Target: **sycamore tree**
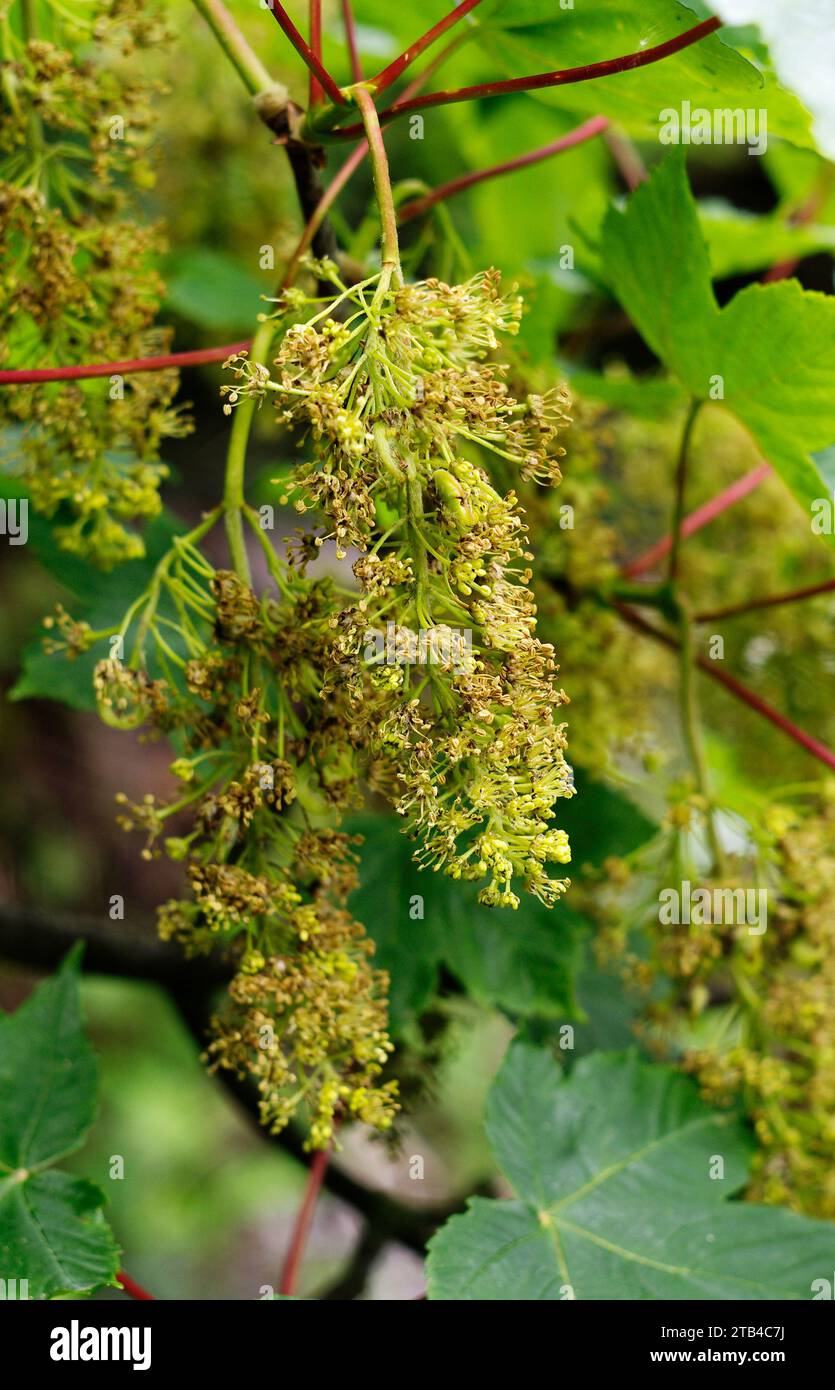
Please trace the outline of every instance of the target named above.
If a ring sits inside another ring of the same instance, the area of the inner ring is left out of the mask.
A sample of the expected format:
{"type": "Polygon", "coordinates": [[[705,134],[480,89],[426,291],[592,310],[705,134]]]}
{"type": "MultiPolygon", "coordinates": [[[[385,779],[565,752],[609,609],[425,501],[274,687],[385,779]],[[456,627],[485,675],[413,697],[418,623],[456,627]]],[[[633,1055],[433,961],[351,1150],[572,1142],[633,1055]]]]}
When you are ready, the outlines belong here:
{"type": "Polygon", "coordinates": [[[134,922],[117,883],[81,919],[11,889],[0,913],[0,954],[49,975],[0,1025],[0,1276],[41,1299],[117,1286],[141,1298],[99,1185],[62,1167],[96,1121],[98,1072],[78,997],[80,971],[153,979],[172,994],[209,1069],[310,1172],[275,1294],[295,1295],[315,1201],[326,1183],[366,1219],[343,1297],[358,1296],[388,1240],[425,1254],[427,1299],[812,1299],[826,1296],[835,1250],[835,729],[831,697],[835,508],[835,187],[830,4],[480,0],[422,5],[422,36],[409,7],[369,0],[297,3],[6,0],[0,5],[3,101],[0,486],[7,586],[36,571],[51,608],[15,654],[9,701],[58,701],[112,746],[165,752],[166,775],[117,793],[116,823],[131,834],[158,924],[134,922]],[[409,1117],[431,1105],[454,1017],[463,1008],[502,1017],[508,1048],[487,1096],[485,1181],[437,1210],[386,1197],[343,1172],[339,1154],[359,1129],[377,1136],[394,1175],[421,1176],[409,1117]],[[223,477],[185,480],[220,439],[223,477]]]}

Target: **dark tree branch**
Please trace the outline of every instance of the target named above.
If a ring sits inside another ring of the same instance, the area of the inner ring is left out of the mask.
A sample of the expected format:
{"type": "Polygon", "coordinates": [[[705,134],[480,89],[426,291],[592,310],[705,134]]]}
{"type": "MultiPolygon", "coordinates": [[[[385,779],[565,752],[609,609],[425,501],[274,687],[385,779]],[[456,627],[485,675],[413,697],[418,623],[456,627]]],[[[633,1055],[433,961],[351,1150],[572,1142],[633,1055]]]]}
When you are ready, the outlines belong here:
{"type": "Polygon", "coordinates": [[[168,988],[178,987],[183,980],[194,981],[203,986],[220,986],[230,978],[232,968],[217,957],[187,959],[179,946],[159,940],[153,927],[136,929],[122,921],[79,916],[51,910],[13,904],[0,906],[0,957],[28,968],[50,972],[56,969],[74,944],[80,940],[85,943],[84,968],[89,972],[150,981],[168,988]]]}
{"type": "Polygon", "coordinates": [[[342,1275],[334,1282],[316,1296],[316,1301],[348,1301],[356,1299],[365,1291],[371,1271],[386,1242],[386,1237],[370,1226],[366,1226],[342,1275]]]}

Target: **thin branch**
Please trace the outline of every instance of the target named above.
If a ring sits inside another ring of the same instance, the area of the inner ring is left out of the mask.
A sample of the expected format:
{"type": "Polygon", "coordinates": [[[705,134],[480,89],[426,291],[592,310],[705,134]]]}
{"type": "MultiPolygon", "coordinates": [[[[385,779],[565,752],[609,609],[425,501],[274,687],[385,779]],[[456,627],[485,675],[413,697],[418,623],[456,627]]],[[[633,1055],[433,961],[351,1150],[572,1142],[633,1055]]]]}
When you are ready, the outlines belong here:
{"type": "Polygon", "coordinates": [[[357,38],[356,26],[352,8],[351,0],[342,0],[342,10],[346,41],[349,53],[352,76],[355,83],[361,82],[363,78],[362,68],[357,38]]]}
{"type": "MultiPolygon", "coordinates": [[[[274,83],[269,73],[250,46],[230,14],[220,0],[193,0],[194,5],[209,25],[227,55],[253,96],[272,88],[278,90],[279,84],[274,83]]],[[[286,89],[281,88],[285,102],[287,98],[286,89]]]]}
{"type": "Polygon", "coordinates": [[[285,271],[284,284],[290,283],[295,276],[302,257],[313,242],[331,207],[342,190],[368,154],[368,141],[362,140],[332,178],[310,216],[304,230],[285,271]]]}
{"type": "MultiPolygon", "coordinates": [[[[564,70],[553,71],[522,78],[490,82],[452,90],[433,93],[413,99],[401,98],[379,114],[382,122],[420,110],[470,100],[548,88],[595,79],[646,66],[661,60],[705,38],[721,26],[722,21],[714,17],[661,44],[613,59],[564,70]]],[[[353,125],[333,131],[333,136],[350,138],[359,132],[360,126],[353,125]]]]}
{"type": "MultiPolygon", "coordinates": [[[[322,54],[322,27],[321,0],[308,0],[309,8],[309,19],[310,49],[321,64],[322,54]]],[[[324,94],[322,86],[315,72],[311,70],[309,81],[309,107],[313,108],[322,102],[324,94]]]]}
{"type": "Polygon", "coordinates": [[[345,98],[335,81],[295,26],[279,0],[270,0],[269,8],[285,35],[291,42],[310,70],[315,74],[324,90],[333,102],[338,105],[345,105],[345,98]]]}
{"type": "MultiPolygon", "coordinates": [[[[703,655],[698,655],[695,664],[713,679],[722,685],[737,698],[770,722],[819,761],[835,771],[835,754],[821,742],[805,732],[734,677],[728,674],[703,655]]],[[[656,627],[630,606],[614,601],[613,606],[623,619],[633,627],[673,650],[679,649],[678,640],[656,627]]]]}
{"type": "MultiPolygon", "coordinates": [[[[726,510],[753,491],[773,473],[770,464],[761,464],[686,517],[681,524],[681,537],[688,537],[714,520],[726,510]]],[[[622,568],[621,573],[624,578],[632,578],[654,568],[661,559],[671,550],[672,536],[666,536],[657,542],[645,552],[622,568]]]]}
{"type": "Polygon", "coordinates": [[[668,569],[668,581],[673,584],[678,577],[679,559],[685,515],[684,510],[689,452],[694,427],[702,404],[702,400],[693,400],[689,407],[682,434],[676,467],[675,482],[675,495],[668,569]]]}
{"type": "Polygon", "coordinates": [[[460,4],[427,31],[407,49],[371,80],[370,85],[376,96],[388,89],[417,58],[440,37],[463,18],[479,4],[482,0],[463,0],[460,4]]]}
{"type": "Polygon", "coordinates": [[[359,1298],[367,1286],[369,1277],[379,1256],[385,1245],[384,1235],[367,1225],[355,1247],[348,1266],[335,1282],[314,1296],[316,1301],[349,1301],[359,1298]]]}
{"type": "Polygon", "coordinates": [[[126,922],[115,922],[105,915],[101,918],[62,913],[56,910],[16,904],[0,904],[0,958],[23,966],[49,972],[56,970],[71,947],[80,940],[85,943],[84,968],[89,972],[151,981],[165,987],[177,988],[183,981],[193,981],[202,987],[211,988],[223,985],[232,976],[232,967],[217,957],[202,957],[188,960],[176,944],[160,941],[152,924],[137,928],[126,922]]]}
{"type": "Polygon", "coordinates": [[[694,621],[701,623],[712,622],[766,608],[794,602],[835,590],[835,578],[820,583],[780,594],[750,600],[711,611],[695,614],[694,621]]]}
{"type": "Polygon", "coordinates": [[[605,116],[595,116],[553,142],[505,162],[460,176],[436,188],[426,195],[405,205],[399,210],[399,221],[403,223],[421,215],[432,207],[483,181],[502,176],[533,165],[581,144],[606,130],[610,122],[605,116]]]}
{"type": "Polygon", "coordinates": [[[374,100],[369,91],[359,87],[355,94],[357,103],[362,113],[364,127],[372,164],[375,191],[381,223],[381,256],[383,267],[390,267],[395,273],[399,272],[400,263],[396,213],[394,207],[387,155],[374,100]]]}
{"type": "Polygon", "coordinates": [[[119,1285],[121,1286],[125,1293],[135,1300],[144,1301],[156,1301],[155,1296],[151,1294],[130,1278],[125,1272],[120,1270],[116,1277],[119,1285]]]}
{"type": "Polygon", "coordinates": [[[302,1202],[296,1220],[278,1291],[285,1295],[294,1295],[299,1272],[318,1197],[320,1193],[331,1155],[330,1147],[315,1153],[309,1167],[308,1178],[302,1202]]]}

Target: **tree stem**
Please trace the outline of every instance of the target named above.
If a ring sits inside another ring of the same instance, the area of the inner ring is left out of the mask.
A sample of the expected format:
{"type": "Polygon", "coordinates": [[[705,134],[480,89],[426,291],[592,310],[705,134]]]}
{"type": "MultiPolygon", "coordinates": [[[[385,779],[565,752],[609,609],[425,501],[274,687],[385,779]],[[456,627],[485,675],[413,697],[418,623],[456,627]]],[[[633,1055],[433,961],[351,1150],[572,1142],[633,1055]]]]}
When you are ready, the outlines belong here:
{"type": "MultiPolygon", "coordinates": [[[[252,397],[246,397],[235,409],[227,454],[223,504],[225,526],[233,568],[241,580],[250,586],[251,577],[243,530],[243,513],[245,504],[244,485],[246,454],[256,403],[252,397]]],[[[271,344],[275,328],[274,322],[269,320],[260,326],[253,340],[251,352],[251,362],[263,365],[271,344]]]]}
{"type": "Polygon", "coordinates": [[[683,532],[684,514],[689,448],[693,430],[702,402],[701,400],[693,400],[690,405],[683,430],[676,467],[675,494],[668,573],[669,583],[674,583],[678,576],[680,550],[683,532]]]}
{"type": "Polygon", "coordinates": [[[381,257],[384,270],[388,267],[393,274],[402,280],[396,215],[386,151],[375,103],[369,91],[362,87],[356,87],[353,93],[361,114],[371,158],[375,191],[381,222],[381,257]]]}
{"type": "Polygon", "coordinates": [[[691,614],[685,605],[680,602],[679,614],[680,670],[680,702],[682,731],[697,788],[705,803],[705,816],[708,839],[716,870],[721,875],[724,871],[724,855],[716,826],[710,799],[709,780],[702,742],[701,719],[696,684],[696,668],[691,614]]]}
{"type": "MultiPolygon", "coordinates": [[[[221,46],[253,96],[278,87],[247,41],[230,14],[220,0],[193,0],[194,5],[210,26],[221,46]]],[[[285,101],[287,97],[286,89],[282,89],[285,101]]]]}

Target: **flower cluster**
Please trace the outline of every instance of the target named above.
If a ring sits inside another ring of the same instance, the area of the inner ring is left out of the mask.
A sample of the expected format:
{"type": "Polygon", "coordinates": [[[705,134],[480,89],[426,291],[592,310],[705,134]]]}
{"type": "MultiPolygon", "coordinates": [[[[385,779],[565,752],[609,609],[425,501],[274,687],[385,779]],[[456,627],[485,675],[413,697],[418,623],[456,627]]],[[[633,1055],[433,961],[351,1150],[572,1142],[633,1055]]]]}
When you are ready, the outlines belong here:
{"type": "Polygon", "coordinates": [[[552,647],[538,640],[525,525],[514,488],[500,491],[487,468],[510,469],[523,480],[557,483],[569,399],[563,389],[515,398],[492,357],[502,336],[515,333],[522,307],[517,296],[503,297],[494,271],[453,287],[434,280],[396,287],[383,274],[348,288],[330,263],[317,263],[317,275],[334,283],[334,297],[322,303],[292,289],[280,299],[277,316],[280,334],[273,372],[241,355],[229,361],[237,381],[225,389],[228,411],[244,398],[274,396],[280,420],[308,437],[311,457],[295,470],[291,495],[300,514],[311,508],[328,519],[324,536],[334,536],[341,559],[351,546],[361,551],[352,568],[362,590],[356,602],[333,616],[332,670],[325,689],[345,691],[353,704],[352,723],[373,760],[372,783],[391,797],[413,838],[420,838],[419,862],[458,878],[487,881],[479,897],[484,904],[517,907],[516,881],[550,905],[568,884],[549,875],[547,865],[569,862],[568,838],[552,824],[555,802],[573,793],[571,772],[564,758],[565,734],[554,713],[565,700],[552,647]],[[369,647],[368,634],[388,623],[417,640],[456,630],[469,637],[467,661],[382,664],[369,647]]]}
{"type": "Polygon", "coordinates": [[[262,1120],[276,1133],[302,1108],[309,1117],[311,1145],[328,1146],[337,1114],[350,1115],[385,1130],[396,1111],[396,1083],[377,1080],[392,1048],[386,1033],[386,976],[371,967],[372,944],[343,906],[358,879],[351,840],[330,824],[354,796],[359,767],[338,699],[326,708],[319,699],[330,643],[329,618],[335,602],[331,584],[299,580],[291,598],[258,597],[230,571],[215,571],[189,542],[179,541],[157,584],[132,616],[130,632],[138,630],[130,662],[109,658],[96,666],[95,685],[100,716],[111,726],[167,737],[177,754],[170,768],[181,789],[164,805],[148,794],[136,804],[121,795],[120,825],[147,833],[146,858],[164,852],[185,866],[191,896],[170,901],[160,909],[160,932],[194,954],[218,949],[235,965],[226,1006],[216,1019],[208,1053],[212,1065],[251,1075],[259,1085],[262,1120]]]}
{"type": "Polygon", "coordinates": [[[604,950],[621,955],[628,980],[651,993],[638,1028],[650,1049],[678,1059],[699,1081],[707,1098],[716,1104],[741,1103],[753,1123],[759,1146],[748,1196],[830,1218],[835,1216],[835,801],[835,786],[826,783],[807,805],[772,805],[747,853],[732,859],[721,879],[701,877],[687,855],[687,841],[703,824],[703,811],[690,799],[672,806],[667,829],[628,866],[619,860],[608,867],[619,909],[604,935],[604,950]],[[754,889],[767,904],[767,920],[758,920],[754,930],[727,915],[706,922],[694,911],[686,922],[660,922],[657,896],[651,909],[652,885],[673,883],[673,875],[688,877],[710,894],[754,889]],[[628,911],[631,883],[646,881],[641,899],[628,911]]]}
{"type": "MultiPolygon", "coordinates": [[[[126,179],[145,187],[151,178],[147,158],[154,90],[109,65],[76,56],[41,37],[20,41],[6,26],[0,45],[0,67],[6,100],[0,131],[0,146],[6,155],[0,191],[0,236],[6,249],[6,271],[0,289],[0,364],[5,368],[66,366],[165,353],[170,336],[152,327],[163,289],[152,264],[161,244],[158,232],[132,221],[126,179]]],[[[173,404],[178,375],[171,371],[121,378],[5,388],[3,395],[6,417],[16,431],[16,466],[36,509],[55,519],[55,535],[60,547],[91,558],[106,568],[143,553],[142,540],[129,523],[159,512],[159,485],[167,472],[158,455],[161,440],[186,428],[173,404]]],[[[124,49],[156,40],[159,21],[142,5],[133,12],[113,0],[97,0],[92,17],[79,19],[79,35],[124,49]]]]}

